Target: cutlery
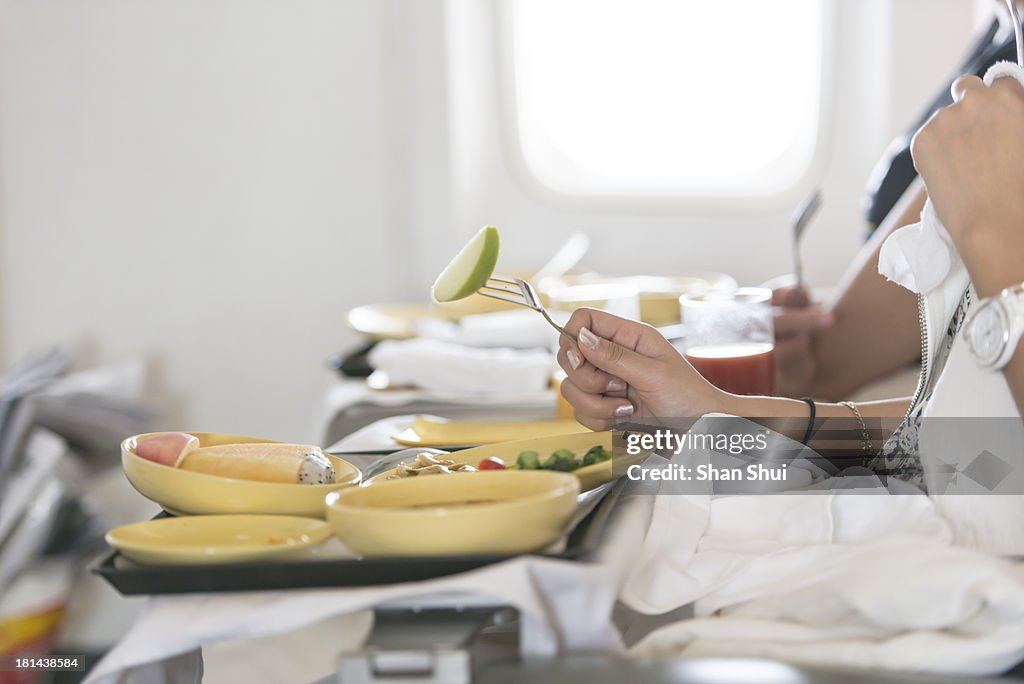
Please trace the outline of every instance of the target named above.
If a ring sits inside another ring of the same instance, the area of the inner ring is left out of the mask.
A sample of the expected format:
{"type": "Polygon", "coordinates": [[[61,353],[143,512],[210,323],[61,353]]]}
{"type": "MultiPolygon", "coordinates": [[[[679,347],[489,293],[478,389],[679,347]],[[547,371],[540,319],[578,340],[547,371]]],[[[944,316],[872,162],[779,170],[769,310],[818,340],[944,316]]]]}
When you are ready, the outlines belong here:
{"type": "Polygon", "coordinates": [[[1021,17],[1018,11],[1014,0],[1006,0],[1006,4],[1008,8],[1014,29],[1017,57],[1017,63],[1020,68],[1024,69],[1024,32],[1022,32],[1022,26],[1021,17]]]}
{"type": "Polygon", "coordinates": [[[791,222],[792,227],[794,272],[796,277],[796,291],[801,291],[803,284],[803,273],[802,260],[800,252],[800,244],[805,230],[821,206],[821,191],[815,188],[804,200],[794,213],[791,222]]]}
{"type": "Polygon", "coordinates": [[[575,337],[568,333],[552,319],[541,303],[539,296],[533,286],[523,279],[494,275],[489,278],[485,285],[478,290],[479,295],[525,307],[540,313],[549,324],[561,334],[575,340],[575,337]]]}

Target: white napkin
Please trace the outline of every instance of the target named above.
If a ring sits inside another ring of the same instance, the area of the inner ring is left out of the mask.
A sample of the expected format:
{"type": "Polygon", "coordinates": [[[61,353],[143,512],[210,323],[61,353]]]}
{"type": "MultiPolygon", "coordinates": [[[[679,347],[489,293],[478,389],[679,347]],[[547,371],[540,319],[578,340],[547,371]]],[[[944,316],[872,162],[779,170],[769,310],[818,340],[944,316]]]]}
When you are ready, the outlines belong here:
{"type": "Polygon", "coordinates": [[[506,348],[487,349],[463,346],[437,340],[423,339],[381,342],[370,352],[369,361],[374,368],[387,374],[390,384],[396,386],[410,385],[436,391],[481,394],[537,392],[548,388],[555,363],[552,353],[544,350],[518,350],[506,348]]]}
{"type": "MultiPolygon", "coordinates": [[[[928,294],[942,283],[954,265],[961,262],[950,235],[937,216],[930,199],[926,203],[919,223],[913,224],[894,231],[884,243],[880,251],[878,271],[881,275],[915,293],[928,294]]],[[[985,73],[984,81],[989,87],[997,78],[1008,77],[1015,78],[1024,85],[1024,73],[1017,64],[1009,62],[998,62],[985,73]]]]}
{"type": "MultiPolygon", "coordinates": [[[[952,532],[926,495],[889,495],[871,475],[871,493],[851,491],[849,480],[837,480],[835,490],[816,493],[716,496],[679,493],[678,485],[662,482],[644,541],[619,598],[626,606],[643,615],[662,615],[691,604],[695,618],[671,623],[647,635],[630,649],[631,655],[686,657],[722,655],[776,658],[810,664],[969,674],[999,673],[1024,657],[1024,572],[990,555],[951,546],[952,532]]],[[[690,454],[696,462],[710,457],[690,454]]]]}
{"type": "Polygon", "coordinates": [[[729,598],[698,603],[699,617],[657,630],[636,645],[630,653],[647,656],[732,656],[765,657],[818,665],[864,667],[970,675],[999,674],[1024,658],[1024,582],[1020,570],[997,558],[920,539],[890,538],[859,545],[836,545],[787,551],[780,549],[754,563],[733,553],[720,561],[738,560],[738,570],[748,575],[765,574],[776,581],[773,587],[757,587],[764,579],[738,580],[736,589],[716,592],[730,594],[729,598]]]}
{"type": "Polygon", "coordinates": [[[439,340],[472,347],[508,347],[518,349],[552,349],[557,343],[559,333],[534,311],[518,309],[462,317],[458,322],[432,318],[420,319],[414,326],[418,337],[439,340]]]}
{"type": "Polygon", "coordinates": [[[898,229],[886,240],[881,249],[878,270],[881,275],[911,291],[920,294],[927,294],[939,286],[948,274],[954,261],[959,261],[959,256],[946,229],[936,215],[930,198],[925,205],[920,222],[898,229]]]}

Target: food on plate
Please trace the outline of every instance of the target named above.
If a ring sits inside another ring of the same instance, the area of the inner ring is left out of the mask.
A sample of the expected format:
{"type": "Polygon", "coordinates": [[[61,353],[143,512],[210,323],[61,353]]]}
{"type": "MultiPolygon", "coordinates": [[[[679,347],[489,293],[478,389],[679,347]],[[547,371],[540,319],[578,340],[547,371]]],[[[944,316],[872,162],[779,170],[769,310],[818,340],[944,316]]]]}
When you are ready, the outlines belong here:
{"type": "Polygon", "coordinates": [[[393,473],[385,479],[398,479],[420,475],[447,474],[457,472],[473,472],[477,469],[467,464],[460,464],[451,459],[443,458],[425,452],[417,455],[416,459],[412,462],[399,464],[393,473]]]}
{"type": "Polygon", "coordinates": [[[318,447],[310,445],[270,443],[245,443],[241,444],[227,444],[200,448],[186,454],[179,467],[185,470],[230,478],[289,484],[331,484],[335,482],[334,466],[318,447]]]}
{"type": "Polygon", "coordinates": [[[236,479],[288,484],[335,484],[334,466],[318,446],[274,443],[240,443],[200,447],[197,437],[184,433],[160,433],[139,439],[135,451],[138,456],[167,466],[204,474],[236,479]]]}
{"type": "Polygon", "coordinates": [[[433,286],[432,293],[434,300],[440,303],[454,301],[468,297],[481,288],[492,274],[496,265],[500,248],[499,234],[496,227],[489,226],[480,230],[451,261],[438,277],[433,286]]]}
{"type": "Polygon", "coordinates": [[[505,470],[507,467],[502,459],[498,457],[489,457],[484,459],[478,464],[477,469],[482,471],[489,470],[505,470]]]}
{"type": "Polygon", "coordinates": [[[537,451],[530,450],[521,452],[517,458],[516,467],[522,470],[552,470],[568,472],[612,459],[612,453],[600,445],[596,445],[588,450],[583,456],[581,460],[577,461],[576,456],[570,449],[557,449],[542,462],[537,451]]]}
{"type": "Polygon", "coordinates": [[[596,445],[587,451],[584,455],[582,462],[583,467],[610,460],[612,457],[612,453],[600,445],[596,445]]]}
{"type": "Polygon", "coordinates": [[[539,452],[532,450],[522,452],[518,455],[516,465],[518,469],[527,470],[540,469],[539,452]]]}
{"type": "Polygon", "coordinates": [[[427,453],[419,453],[412,462],[400,464],[383,479],[395,480],[425,474],[442,474],[462,472],[513,470],[544,470],[564,472],[571,472],[584,467],[610,460],[613,456],[609,450],[600,445],[592,446],[579,460],[573,451],[565,448],[557,449],[542,461],[538,450],[527,450],[520,453],[514,464],[506,464],[505,460],[497,456],[486,457],[479,461],[476,466],[460,463],[453,459],[427,453]]]}
{"type": "Polygon", "coordinates": [[[172,467],[176,467],[180,464],[181,460],[187,453],[200,447],[199,439],[191,434],[176,432],[167,432],[147,436],[139,439],[135,450],[137,455],[143,458],[172,467]]]}

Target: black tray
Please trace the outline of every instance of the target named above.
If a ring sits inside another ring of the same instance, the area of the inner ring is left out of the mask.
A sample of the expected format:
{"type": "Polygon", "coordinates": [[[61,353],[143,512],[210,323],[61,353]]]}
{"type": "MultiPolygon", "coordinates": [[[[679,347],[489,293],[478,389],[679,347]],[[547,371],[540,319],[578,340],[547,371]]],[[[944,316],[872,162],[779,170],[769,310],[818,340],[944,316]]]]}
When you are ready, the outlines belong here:
{"type": "MultiPolygon", "coordinates": [[[[138,564],[122,556],[115,550],[98,558],[90,567],[91,572],[102,576],[123,595],[141,595],[294,589],[382,585],[424,580],[459,573],[506,560],[516,556],[500,555],[477,555],[416,558],[344,559],[316,559],[287,562],[254,562],[211,565],[150,565],[138,564]]],[[[626,480],[620,480],[611,486],[586,517],[581,520],[569,535],[565,549],[559,553],[533,555],[552,559],[576,560],[595,550],[603,535],[609,516],[617,501],[626,480]]]]}

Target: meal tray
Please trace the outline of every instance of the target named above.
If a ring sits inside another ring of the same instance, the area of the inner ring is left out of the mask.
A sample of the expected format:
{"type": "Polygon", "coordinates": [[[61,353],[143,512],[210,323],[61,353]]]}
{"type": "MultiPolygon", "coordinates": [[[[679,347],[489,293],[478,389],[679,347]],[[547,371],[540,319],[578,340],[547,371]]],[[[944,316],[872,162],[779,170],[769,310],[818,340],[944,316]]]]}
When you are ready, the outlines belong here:
{"type": "MultiPolygon", "coordinates": [[[[311,559],[287,562],[254,562],[211,565],[143,565],[129,560],[116,551],[110,551],[91,564],[90,571],[101,576],[123,595],[145,595],[320,588],[383,585],[425,580],[459,573],[507,560],[517,556],[503,555],[472,555],[414,558],[338,559],[311,559]]],[[[618,500],[625,481],[621,480],[609,486],[600,500],[570,533],[564,550],[557,553],[522,554],[562,560],[577,560],[596,549],[604,533],[610,514],[618,500]]]]}

